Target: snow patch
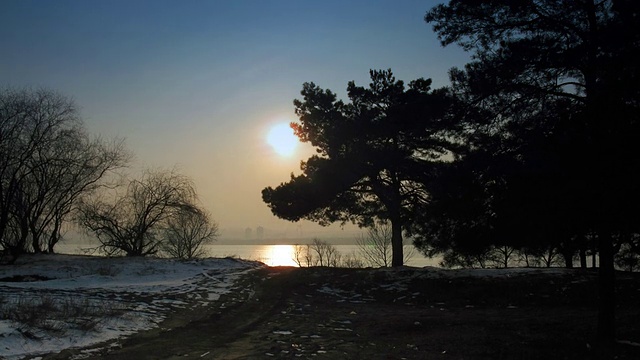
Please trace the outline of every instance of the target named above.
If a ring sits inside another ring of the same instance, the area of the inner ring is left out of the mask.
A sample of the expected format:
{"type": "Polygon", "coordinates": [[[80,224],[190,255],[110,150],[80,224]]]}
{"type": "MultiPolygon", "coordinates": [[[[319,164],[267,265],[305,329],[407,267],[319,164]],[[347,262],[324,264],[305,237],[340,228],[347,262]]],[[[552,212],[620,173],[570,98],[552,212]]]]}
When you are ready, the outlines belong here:
{"type": "MultiPolygon", "coordinates": [[[[16,309],[24,311],[29,301],[40,301],[44,298],[53,303],[72,302],[72,306],[85,307],[91,311],[80,318],[47,319],[45,326],[28,325],[5,319],[0,321],[0,359],[17,359],[62,351],[69,348],[84,348],[125,337],[140,331],[157,327],[172,310],[186,308],[190,306],[204,306],[233,290],[235,282],[246,272],[263,265],[256,262],[228,259],[207,259],[188,261],[151,258],[110,258],[74,255],[45,254],[21,257],[15,265],[0,267],[0,313],[16,309]],[[193,305],[188,301],[202,299],[203,295],[209,300],[193,305]],[[14,281],[17,279],[29,279],[30,281],[14,281]],[[96,311],[91,308],[99,308],[104,311],[96,311]],[[83,329],[83,324],[91,324],[83,329]]],[[[97,349],[84,350],[79,357],[90,356],[97,349]]]]}

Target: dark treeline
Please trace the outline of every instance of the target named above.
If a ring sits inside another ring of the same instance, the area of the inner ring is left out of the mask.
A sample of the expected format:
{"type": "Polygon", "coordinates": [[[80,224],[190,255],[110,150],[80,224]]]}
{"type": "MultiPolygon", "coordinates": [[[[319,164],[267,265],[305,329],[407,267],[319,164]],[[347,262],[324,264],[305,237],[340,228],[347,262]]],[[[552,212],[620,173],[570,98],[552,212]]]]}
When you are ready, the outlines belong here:
{"type": "Polygon", "coordinates": [[[389,221],[393,227],[393,267],[402,265],[402,237],[409,235],[426,255],[442,255],[451,266],[478,266],[497,254],[507,258],[516,252],[526,257],[547,258],[555,253],[570,268],[577,257],[585,268],[588,256],[598,256],[600,280],[598,336],[604,340],[614,339],[614,287],[615,261],[624,269],[637,269],[640,252],[640,154],[636,147],[640,138],[640,80],[637,69],[640,63],[640,2],[629,0],[595,1],[591,0],[499,1],[453,0],[428,11],[425,17],[445,46],[456,44],[472,54],[472,60],[462,69],[450,69],[450,86],[431,90],[430,80],[420,79],[410,82],[408,87],[394,78],[391,71],[371,71],[371,83],[368,88],[347,84],[348,102],[338,100],[335,94],[312,83],[303,84],[302,99],[294,102],[300,122],[292,124],[297,135],[317,148],[319,153],[301,164],[302,173],[274,188],[265,188],[261,194],[275,215],[290,220],[309,219],[320,223],[353,222],[363,226],[389,221]]]}

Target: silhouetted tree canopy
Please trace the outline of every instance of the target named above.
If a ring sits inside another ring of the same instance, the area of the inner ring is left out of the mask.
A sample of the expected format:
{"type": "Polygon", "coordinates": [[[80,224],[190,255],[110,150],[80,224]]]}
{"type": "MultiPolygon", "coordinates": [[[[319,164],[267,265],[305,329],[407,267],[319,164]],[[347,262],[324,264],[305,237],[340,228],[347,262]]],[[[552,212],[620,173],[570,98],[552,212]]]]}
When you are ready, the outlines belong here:
{"type": "Polygon", "coordinates": [[[312,83],[304,83],[302,92],[303,100],[293,101],[300,121],[291,125],[302,142],[309,142],[317,148],[317,154],[301,164],[302,175],[291,176],[291,180],[274,188],[268,187],[262,191],[263,198],[276,216],[293,221],[307,219],[324,224],[335,222],[354,222],[366,227],[377,221],[388,220],[392,225],[393,267],[403,264],[402,233],[420,207],[427,201],[428,193],[422,181],[425,175],[432,171],[433,165],[446,155],[452,145],[444,132],[450,127],[445,118],[449,104],[448,94],[441,90],[431,90],[431,80],[419,79],[411,82],[407,89],[402,81],[396,80],[391,71],[370,71],[372,81],[368,88],[356,86],[353,81],[348,84],[347,91],[350,102],[345,103],[329,90],[324,90],[312,83]]]}
{"type": "MultiPolygon", "coordinates": [[[[497,1],[454,0],[429,10],[424,20],[434,25],[443,45],[456,44],[473,53],[473,61],[462,70],[451,70],[453,92],[468,106],[458,114],[466,132],[469,148],[460,154],[459,161],[468,163],[452,165],[453,172],[466,172],[465,181],[476,189],[468,195],[455,194],[456,188],[445,186],[441,194],[434,194],[434,211],[439,208],[447,212],[443,217],[470,230],[479,225],[492,238],[489,242],[529,243],[524,245],[533,246],[554,241],[564,247],[576,246],[573,242],[589,232],[597,233],[601,275],[601,304],[598,331],[600,338],[610,340],[614,338],[613,314],[614,240],[638,229],[640,191],[640,156],[634,146],[640,138],[638,72],[640,40],[640,2],[629,0],[605,1],[583,0],[507,0],[497,1]],[[479,216],[469,216],[452,204],[469,196],[479,216]]],[[[447,232],[431,229],[439,237],[447,232]]],[[[423,243],[428,246],[433,237],[423,243]]]]}

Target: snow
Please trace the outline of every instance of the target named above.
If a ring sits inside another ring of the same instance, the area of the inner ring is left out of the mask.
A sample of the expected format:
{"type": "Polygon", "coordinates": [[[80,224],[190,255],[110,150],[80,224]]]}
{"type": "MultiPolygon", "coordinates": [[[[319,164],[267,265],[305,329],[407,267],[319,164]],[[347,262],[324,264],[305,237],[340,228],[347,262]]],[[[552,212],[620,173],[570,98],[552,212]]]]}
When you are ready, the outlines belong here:
{"type": "Polygon", "coordinates": [[[0,359],[17,359],[55,352],[71,348],[83,348],[109,342],[108,346],[117,346],[117,340],[140,331],[157,327],[172,310],[209,305],[233,290],[235,281],[243,274],[264,264],[227,258],[223,259],[212,258],[188,261],[151,258],[113,258],[72,255],[43,255],[19,257],[17,264],[0,266],[0,359]],[[29,313],[29,306],[34,309],[45,308],[48,312],[37,325],[16,320],[8,320],[8,313],[29,313]],[[63,309],[59,316],[49,316],[52,305],[63,309]],[[63,313],[78,308],[85,309],[87,313],[71,315],[63,313]]]}
{"type": "MultiPolygon", "coordinates": [[[[244,274],[265,264],[257,262],[225,258],[211,258],[189,261],[152,258],[114,258],[73,255],[42,255],[20,257],[15,265],[0,265],[0,359],[31,358],[72,348],[83,349],[78,359],[96,352],[101,348],[118,346],[123,338],[140,331],[160,327],[163,320],[173,311],[214,305],[219,308],[225,308],[225,304],[220,302],[221,296],[237,290],[236,281],[244,274]],[[17,319],[13,314],[27,314],[36,310],[43,311],[47,316],[40,316],[38,323],[29,322],[26,316],[17,319]],[[64,313],[83,308],[84,313],[64,313]],[[51,311],[56,305],[59,309],[51,311]]],[[[411,277],[435,278],[458,278],[462,277],[493,278],[545,274],[562,275],[571,270],[554,268],[548,269],[466,269],[448,270],[434,267],[414,268],[378,269],[388,273],[386,281],[382,281],[378,288],[391,293],[407,291],[411,277]]],[[[317,291],[322,294],[338,297],[338,302],[362,303],[375,300],[351,290],[344,290],[323,283],[317,291]]],[[[334,331],[350,331],[347,320],[335,327],[334,331]]],[[[291,330],[275,330],[274,334],[287,335],[291,330]]],[[[420,293],[411,293],[412,299],[420,293]]],[[[394,300],[404,300],[405,295],[394,300]]]]}

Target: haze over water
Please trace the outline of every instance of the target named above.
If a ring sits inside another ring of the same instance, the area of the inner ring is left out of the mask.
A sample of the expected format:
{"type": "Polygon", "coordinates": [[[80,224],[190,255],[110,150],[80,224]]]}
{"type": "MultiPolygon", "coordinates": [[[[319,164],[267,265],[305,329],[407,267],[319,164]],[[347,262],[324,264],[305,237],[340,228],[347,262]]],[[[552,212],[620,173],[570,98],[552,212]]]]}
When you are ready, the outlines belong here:
{"type": "MultiPolygon", "coordinates": [[[[286,244],[266,245],[255,244],[251,245],[244,244],[240,245],[220,244],[213,244],[202,247],[205,251],[205,257],[233,257],[248,260],[254,260],[262,262],[270,266],[298,266],[295,260],[295,245],[286,244]]],[[[431,259],[425,257],[410,245],[405,245],[405,253],[412,253],[405,265],[415,267],[434,266],[438,266],[441,259],[437,258],[431,259]]],[[[76,244],[66,243],[59,246],[58,252],[69,254],[84,254],[89,247],[87,244],[76,244]]],[[[357,245],[333,245],[341,256],[355,256],[362,259],[361,248],[357,245]]]]}

